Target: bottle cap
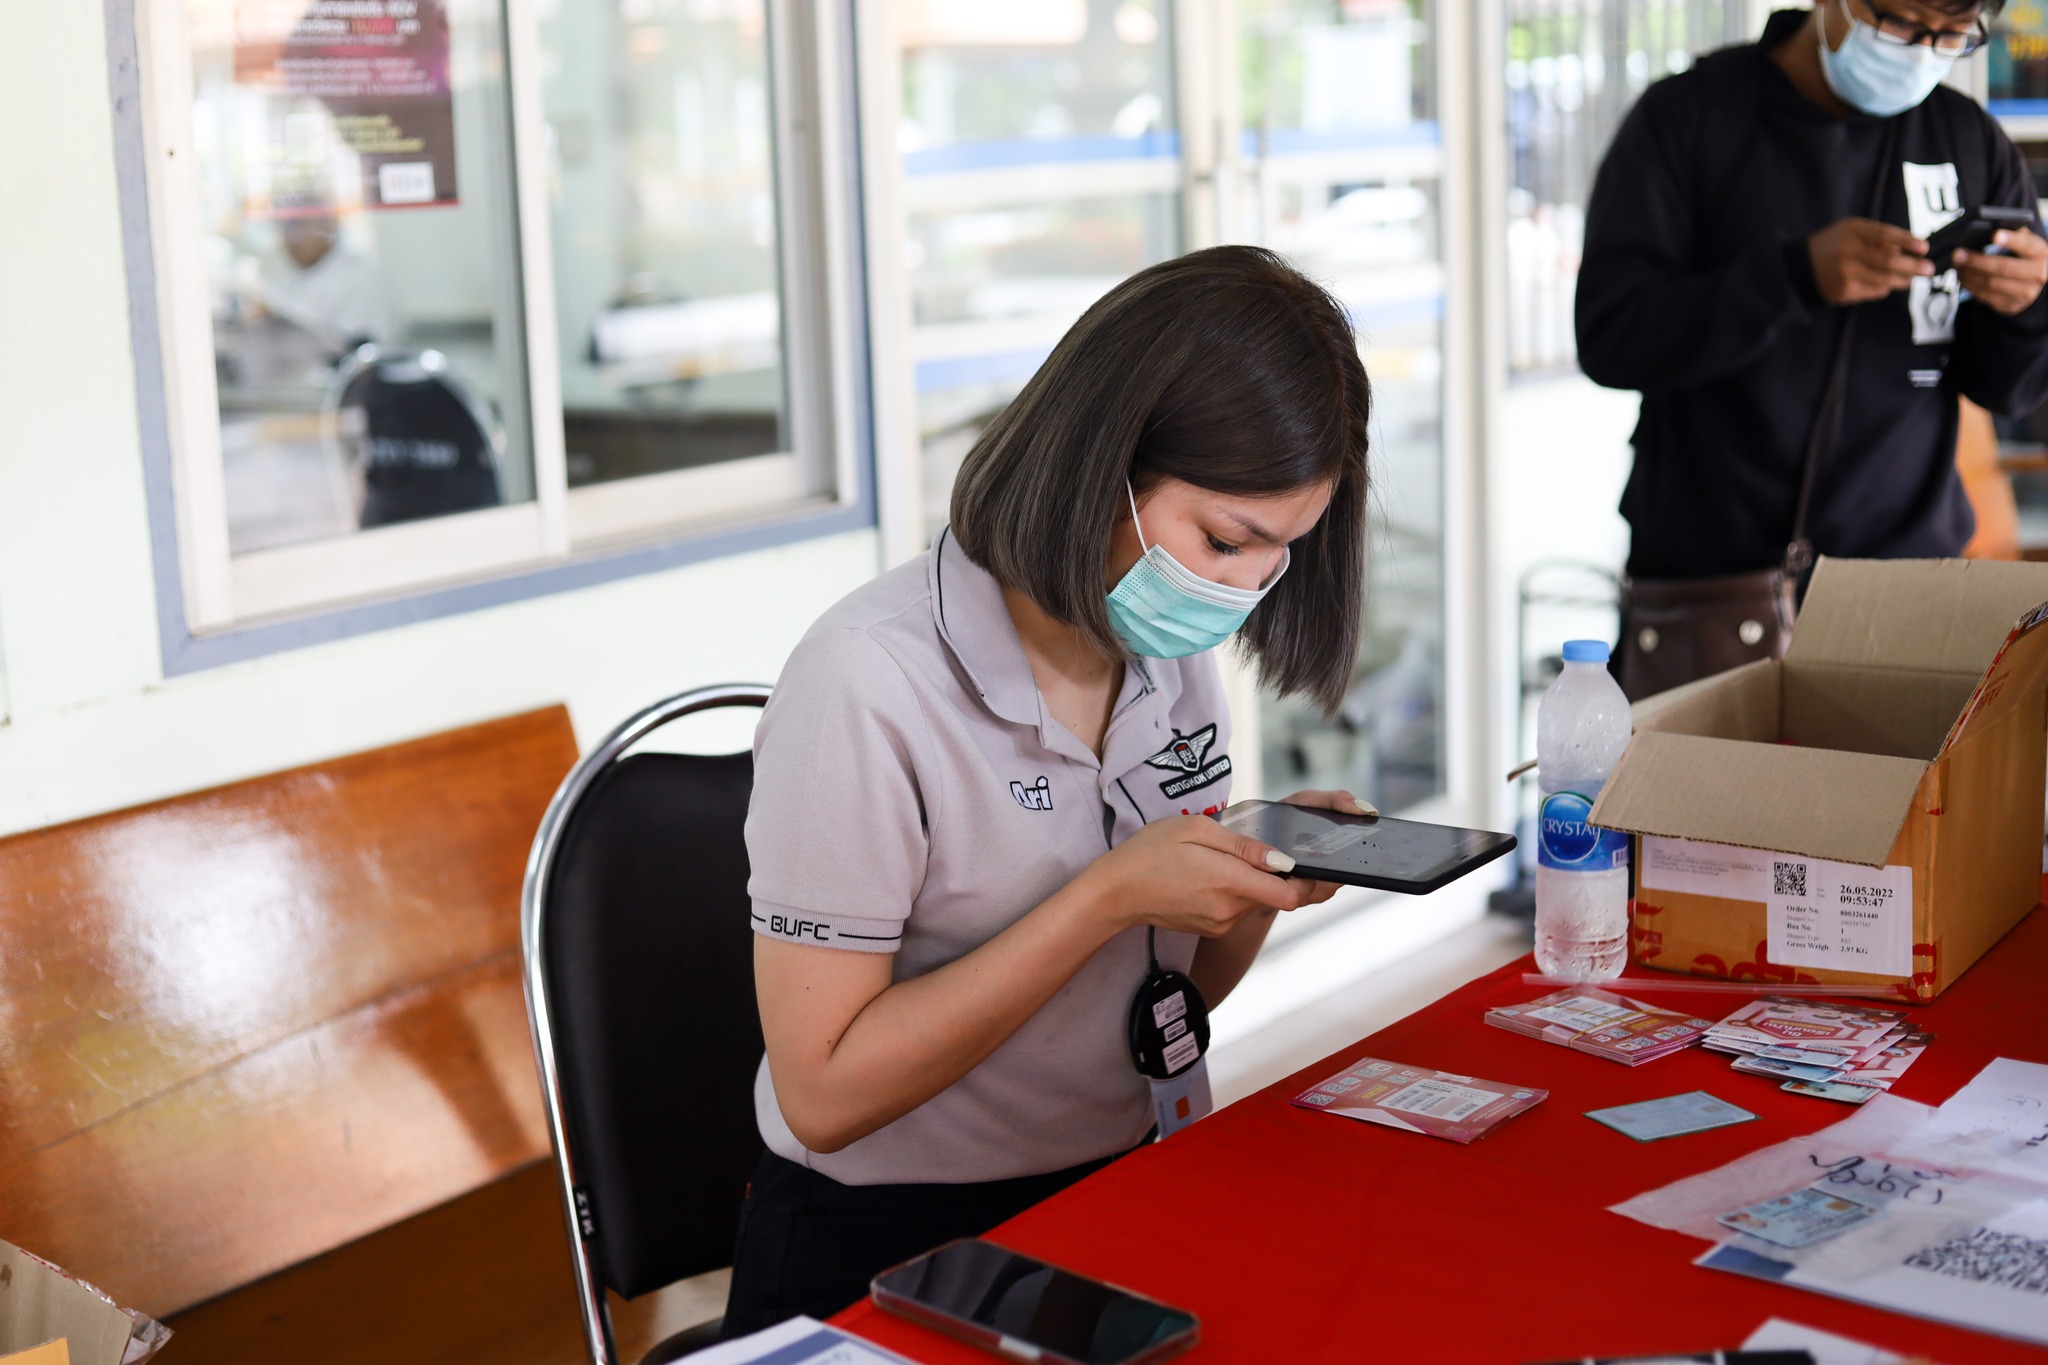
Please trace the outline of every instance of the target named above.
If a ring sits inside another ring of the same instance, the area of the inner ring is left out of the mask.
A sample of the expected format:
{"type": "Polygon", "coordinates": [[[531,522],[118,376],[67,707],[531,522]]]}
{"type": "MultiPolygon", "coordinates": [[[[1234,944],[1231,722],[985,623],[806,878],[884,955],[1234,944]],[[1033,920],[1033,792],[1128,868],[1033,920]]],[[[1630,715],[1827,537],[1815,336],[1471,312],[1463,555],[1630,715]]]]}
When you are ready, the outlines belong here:
{"type": "Polygon", "coordinates": [[[1606,663],[1610,656],[1610,647],[1605,641],[1580,639],[1568,641],[1563,645],[1562,658],[1569,663],[1606,663]]]}

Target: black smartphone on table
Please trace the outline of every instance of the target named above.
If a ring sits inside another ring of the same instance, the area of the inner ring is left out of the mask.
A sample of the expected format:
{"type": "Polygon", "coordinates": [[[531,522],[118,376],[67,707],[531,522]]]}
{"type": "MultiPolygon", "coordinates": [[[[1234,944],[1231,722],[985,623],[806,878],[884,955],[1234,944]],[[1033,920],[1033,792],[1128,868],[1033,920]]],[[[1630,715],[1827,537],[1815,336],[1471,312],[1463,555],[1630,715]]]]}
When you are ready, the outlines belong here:
{"type": "Polygon", "coordinates": [[[1195,1315],[979,1239],[961,1239],[886,1271],[871,1281],[871,1298],[880,1307],[990,1351],[1049,1365],[1148,1365],[1184,1351],[1199,1339],[1195,1315]]]}
{"type": "Polygon", "coordinates": [[[1291,876],[1411,894],[1430,893],[1516,848],[1514,835],[1379,816],[1361,816],[1270,801],[1248,800],[1228,807],[1216,817],[1224,827],[1256,839],[1288,854],[1296,864],[1291,876]]]}
{"type": "Polygon", "coordinates": [[[1966,209],[1962,214],[1934,231],[1927,239],[1929,244],[1928,258],[1939,271],[1949,269],[1956,249],[1980,252],[1991,248],[1994,236],[1999,231],[2032,227],[2035,215],[2027,209],[1992,205],[1966,209]]]}

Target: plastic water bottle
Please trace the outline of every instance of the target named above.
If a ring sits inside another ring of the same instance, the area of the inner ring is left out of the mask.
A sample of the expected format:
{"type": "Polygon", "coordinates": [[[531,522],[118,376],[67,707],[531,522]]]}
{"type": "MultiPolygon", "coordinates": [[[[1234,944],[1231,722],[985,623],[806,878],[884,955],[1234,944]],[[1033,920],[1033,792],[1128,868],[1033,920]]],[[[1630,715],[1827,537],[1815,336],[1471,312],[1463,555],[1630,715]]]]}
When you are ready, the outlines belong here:
{"type": "Polygon", "coordinates": [[[1565,643],[1563,671],[1539,702],[1537,729],[1540,802],[1536,882],[1535,957],[1540,971],[1557,978],[1597,982],[1619,976],[1626,961],[1628,922],[1628,837],[1589,825],[1590,810],[1631,737],[1629,702],[1606,668],[1610,648],[1601,641],[1576,640],[1565,643]]]}

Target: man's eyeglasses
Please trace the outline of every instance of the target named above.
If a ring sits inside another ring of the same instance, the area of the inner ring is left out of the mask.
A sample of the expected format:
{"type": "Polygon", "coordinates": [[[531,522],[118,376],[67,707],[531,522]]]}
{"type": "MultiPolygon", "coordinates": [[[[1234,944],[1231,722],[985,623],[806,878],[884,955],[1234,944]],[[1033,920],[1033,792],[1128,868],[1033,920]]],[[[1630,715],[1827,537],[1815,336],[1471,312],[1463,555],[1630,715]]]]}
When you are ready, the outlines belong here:
{"type": "Polygon", "coordinates": [[[1965,57],[1981,49],[1988,41],[1988,32],[1981,18],[1967,31],[1933,29],[1888,12],[1869,0],[1862,1],[1875,20],[1874,26],[1881,40],[1899,46],[1911,46],[1924,43],[1941,56],[1956,58],[1965,57]]]}

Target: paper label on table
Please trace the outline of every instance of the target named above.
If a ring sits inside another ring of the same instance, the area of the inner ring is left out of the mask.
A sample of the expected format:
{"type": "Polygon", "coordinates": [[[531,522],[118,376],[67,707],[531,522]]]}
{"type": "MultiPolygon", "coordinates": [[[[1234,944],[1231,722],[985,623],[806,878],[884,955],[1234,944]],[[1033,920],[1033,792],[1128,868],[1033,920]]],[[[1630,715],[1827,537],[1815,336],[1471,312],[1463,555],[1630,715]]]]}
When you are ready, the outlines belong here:
{"type": "Polygon", "coordinates": [[[1890,976],[1912,975],[1912,867],[1894,864],[1881,869],[1802,856],[1771,854],[1769,894],[1765,897],[1769,959],[1777,965],[1831,969],[1890,976]]]}
{"type": "Polygon", "coordinates": [[[1577,995],[1553,1004],[1527,1010],[1523,1017],[1539,1019],[1566,1027],[1576,1032],[1589,1032],[1622,1021],[1641,1017],[1641,1012],[1617,1003],[1611,1003],[1585,995],[1577,995]]]}
{"type": "Polygon", "coordinates": [[[1415,1081],[1379,1101],[1382,1108],[1456,1121],[1469,1117],[1498,1098],[1495,1092],[1428,1079],[1415,1081]]]}
{"type": "Polygon", "coordinates": [[[1644,835],[1642,839],[1642,865],[1639,876],[1641,887],[1740,900],[1763,901],[1770,890],[1770,863],[1774,855],[1762,851],[1683,839],[1644,835]]]}

